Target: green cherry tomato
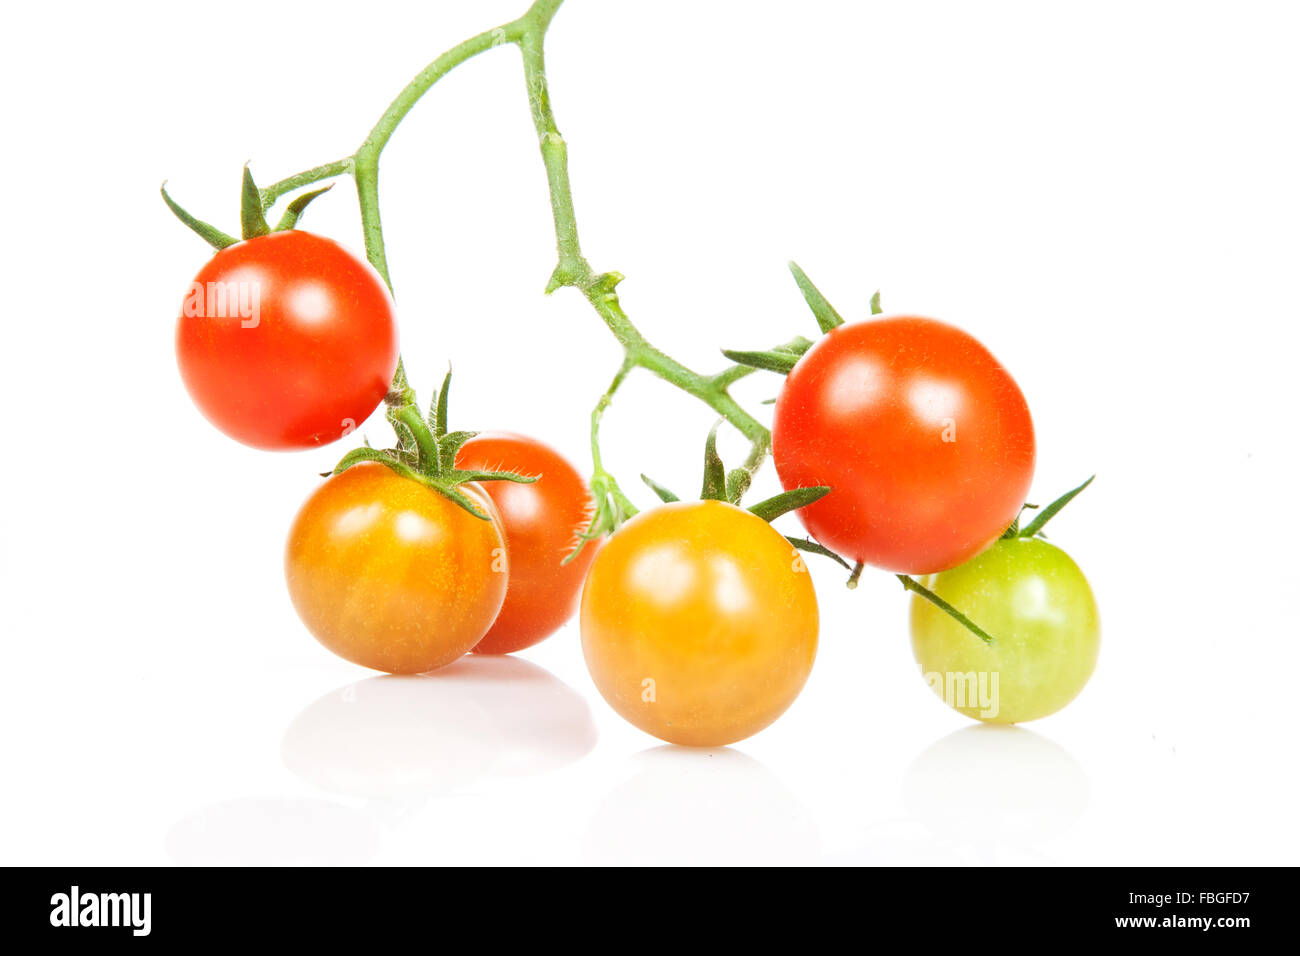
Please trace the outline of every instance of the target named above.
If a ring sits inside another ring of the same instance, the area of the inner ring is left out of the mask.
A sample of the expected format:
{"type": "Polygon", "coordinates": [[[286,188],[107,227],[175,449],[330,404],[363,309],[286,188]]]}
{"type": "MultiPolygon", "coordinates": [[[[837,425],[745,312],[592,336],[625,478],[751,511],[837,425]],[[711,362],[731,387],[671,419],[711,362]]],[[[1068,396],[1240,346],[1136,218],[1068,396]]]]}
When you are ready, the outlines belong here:
{"type": "Polygon", "coordinates": [[[1012,723],[1041,718],[1060,710],[1080,692],[1092,674],[1099,652],[1099,617],[1092,591],[1081,570],[1064,551],[1040,539],[1005,539],[959,567],[927,577],[922,583],[962,612],[994,638],[990,645],[920,595],[913,598],[911,621],[912,649],[928,684],[951,706],[969,717],[991,723],[1012,723]]]}

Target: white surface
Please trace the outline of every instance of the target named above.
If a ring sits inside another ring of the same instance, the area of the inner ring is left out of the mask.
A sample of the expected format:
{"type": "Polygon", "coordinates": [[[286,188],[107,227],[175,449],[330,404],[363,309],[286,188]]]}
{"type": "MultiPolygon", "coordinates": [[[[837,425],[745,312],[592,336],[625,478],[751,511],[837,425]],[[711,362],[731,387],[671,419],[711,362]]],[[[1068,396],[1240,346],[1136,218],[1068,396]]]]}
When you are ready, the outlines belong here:
{"type": "MultiPolygon", "coordinates": [[[[1103,653],[1094,681],[1066,712],[1016,731],[977,729],[932,698],[910,660],[902,590],[879,572],[850,594],[834,566],[813,566],[825,619],[819,660],[805,694],[773,728],[726,751],[675,751],[620,722],[590,685],[572,625],[515,663],[471,662],[435,679],[381,680],[330,656],[300,627],[283,589],[280,548],[294,509],[344,449],[274,456],[240,448],[205,425],[185,397],[172,358],[172,317],[206,247],[173,221],[156,196],[160,179],[193,211],[234,230],[241,163],[266,181],[348,153],[407,79],[439,51],[520,11],[524,2],[319,4],[305,20],[274,4],[21,6],[8,14],[15,47],[4,60],[5,312],[0,379],[6,430],[0,486],[5,690],[0,696],[0,855],[5,863],[774,861],[833,862],[1295,863],[1296,517],[1295,365],[1300,202],[1295,9],[1283,4],[569,3],[552,28],[549,71],[557,117],[569,143],[582,240],[596,268],[624,271],[623,302],[647,336],[689,363],[712,368],[718,347],[763,347],[815,328],[783,264],[794,256],[846,316],[862,316],[876,287],[888,308],[941,316],[978,334],[1017,376],[1035,415],[1041,456],[1033,497],[1047,499],[1095,471],[1099,479],[1052,527],[1092,580],[1103,612],[1103,653]]],[[[618,363],[614,344],[576,292],[540,295],[553,263],[549,210],[515,50],[506,47],[455,72],[412,113],[384,157],[383,206],[409,370],[423,395],[454,359],[459,425],[536,433],[584,463],[588,411],[618,363]]],[[[632,381],[606,419],[606,457],[642,503],[638,470],[680,489],[695,485],[709,412],[647,377],[632,381]]],[[[306,226],[361,245],[347,183],[312,208],[306,226]]],[[[740,391],[751,407],[776,392],[777,379],[756,374],[740,391]]]]}

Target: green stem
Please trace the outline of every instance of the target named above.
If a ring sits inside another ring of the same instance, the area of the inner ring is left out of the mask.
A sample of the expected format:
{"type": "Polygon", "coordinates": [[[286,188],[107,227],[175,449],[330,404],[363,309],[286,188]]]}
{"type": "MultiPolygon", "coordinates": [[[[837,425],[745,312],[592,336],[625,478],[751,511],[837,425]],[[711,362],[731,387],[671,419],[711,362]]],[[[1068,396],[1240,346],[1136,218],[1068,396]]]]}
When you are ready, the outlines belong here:
{"type": "Polygon", "coordinates": [[[453,69],[480,53],[499,45],[518,42],[524,31],[521,20],[476,35],[440,55],[422,70],[395,98],[372,129],[353,157],[352,168],[357,187],[367,258],[392,290],[392,283],[388,269],[379,207],[378,184],[380,156],[396,128],[413,107],[434,84],[453,69]]]}
{"type": "Polygon", "coordinates": [[[407,404],[394,409],[394,415],[410,430],[418,448],[421,470],[439,468],[440,458],[437,440],[415,405],[407,404]]]}
{"type": "Polygon", "coordinates": [[[289,177],[260,190],[262,210],[267,213],[281,196],[307,185],[342,175],[350,175],[353,170],[354,156],[348,156],[343,159],[321,165],[289,177]]]}
{"type": "Polygon", "coordinates": [[[648,343],[624,311],[614,288],[623,277],[617,273],[596,273],[582,254],[568,170],[568,150],[553,113],[545,71],[544,44],[545,27],[561,2],[555,1],[538,4],[520,20],[527,26],[520,40],[529,104],[548,181],[555,229],[558,261],[547,288],[548,292],[566,286],[578,288],[625,350],[625,367],[641,367],[701,400],[735,427],[751,442],[751,451],[742,468],[751,475],[761,466],[770,447],[770,431],[738,404],[727,391],[728,386],[748,372],[733,367],[710,377],[693,371],[648,343]]]}
{"type": "MultiPolygon", "coordinates": [[[[278,198],[296,189],[337,175],[352,174],[356,184],[367,258],[392,290],[379,207],[379,159],[393,132],[418,101],[447,73],[482,52],[506,44],[518,45],[522,53],[530,107],[547,176],[553,214],[558,260],[547,291],[567,286],[579,289],[626,352],[623,373],[639,366],[704,402],[748,438],[752,448],[742,468],[751,475],[763,464],[771,444],[770,431],[732,399],[727,388],[750,372],[744,367],[731,367],[710,377],[695,372],[648,343],[623,310],[614,288],[622,277],[616,273],[595,273],[581,252],[568,169],[567,147],[552,112],[545,72],[544,36],[564,0],[536,0],[519,19],[479,34],[444,52],[424,68],[395,98],[353,155],[285,178],[260,191],[263,209],[269,209],[278,198]]],[[[397,397],[409,391],[400,362],[392,390],[397,397]]],[[[603,472],[597,456],[597,465],[619,503],[631,507],[609,475],[603,472]]],[[[612,390],[602,400],[601,413],[607,405],[612,390]]]]}
{"type": "Polygon", "coordinates": [[[622,384],[628,374],[635,366],[626,360],[614,377],[610,385],[601,397],[591,414],[590,433],[590,444],[593,467],[598,471],[603,471],[603,464],[599,444],[599,429],[604,414],[611,403],[613,395],[622,384]]]}
{"type": "Polygon", "coordinates": [[[597,501],[597,509],[591,531],[595,533],[610,530],[639,511],[620,488],[614,476],[604,468],[599,441],[599,431],[603,415],[611,403],[613,396],[631,371],[636,367],[632,362],[625,361],[592,411],[590,429],[590,445],[593,468],[591,484],[593,495],[597,501]],[[601,527],[602,514],[608,514],[610,527],[601,527]]]}
{"type": "Polygon", "coordinates": [[[392,292],[392,283],[388,268],[379,206],[378,187],[378,154],[373,154],[364,160],[358,156],[354,169],[354,176],[358,197],[366,255],[368,260],[392,292]]]}

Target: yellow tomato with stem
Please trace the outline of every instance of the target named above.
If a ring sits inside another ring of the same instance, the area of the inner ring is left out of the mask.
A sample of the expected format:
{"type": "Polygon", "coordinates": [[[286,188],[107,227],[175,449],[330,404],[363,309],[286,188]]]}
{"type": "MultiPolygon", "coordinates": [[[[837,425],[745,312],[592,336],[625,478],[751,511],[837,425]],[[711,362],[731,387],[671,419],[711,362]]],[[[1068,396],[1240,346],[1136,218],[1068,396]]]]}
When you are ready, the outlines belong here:
{"type": "Polygon", "coordinates": [[[709,500],[672,503],[637,515],[612,536],[596,556],[584,585],[580,615],[583,651],[594,682],[613,709],[641,730],[672,743],[697,746],[722,746],[752,735],[776,720],[797,697],[811,671],[817,647],[818,609],[810,576],[798,551],[763,519],[728,503],[709,500]]]}

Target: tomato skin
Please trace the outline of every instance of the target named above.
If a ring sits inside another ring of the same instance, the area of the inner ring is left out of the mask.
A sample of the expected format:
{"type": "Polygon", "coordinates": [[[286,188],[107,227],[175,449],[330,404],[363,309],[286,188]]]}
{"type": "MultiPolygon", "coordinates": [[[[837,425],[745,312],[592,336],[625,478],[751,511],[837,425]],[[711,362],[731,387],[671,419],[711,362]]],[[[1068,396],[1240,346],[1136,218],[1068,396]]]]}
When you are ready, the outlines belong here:
{"type": "Polygon", "coordinates": [[[509,569],[504,534],[493,504],[481,487],[471,483],[458,486],[491,516],[491,520],[477,519],[442,495],[375,462],[365,462],[329,479],[311,495],[294,520],[287,544],[285,563],[289,594],[304,624],[328,649],[354,663],[395,674],[425,673],[458,659],[482,639],[501,608],[505,596],[509,569]]]}
{"type": "Polygon", "coordinates": [[[774,462],[784,488],[830,485],[831,493],[797,513],[818,542],[854,560],[896,572],[922,575],[955,567],[989,546],[1014,520],[1030,488],[1035,462],[1035,437],[1029,409],[1015,381],[980,342],[959,329],[931,319],[903,316],[846,324],[831,331],[798,360],[777,400],[773,431],[774,462]]]}
{"type": "Polygon", "coordinates": [[[507,654],[532,646],[559,629],[576,611],[583,580],[597,550],[597,542],[589,542],[571,562],[564,564],[591,518],[593,503],[587,485],[577,470],[557,452],[537,440],[509,433],[484,433],[466,442],[457,453],[457,467],[509,471],[541,478],[530,484],[502,481],[483,482],[483,488],[497,506],[504,527],[510,562],[509,582],[504,605],[488,633],[474,649],[474,653],[507,654]]]}
{"type": "Polygon", "coordinates": [[[1045,717],[1063,708],[1083,689],[1095,667],[1100,647],[1100,624],[1094,596],[1081,570],[1065,552],[1041,539],[1003,539],[965,565],[929,577],[924,583],[942,598],[954,605],[995,639],[991,646],[928,601],[914,595],[911,613],[911,630],[914,655],[933,690],[949,698],[946,675],[975,674],[992,691],[992,675],[997,673],[997,708],[981,707],[968,696],[963,707],[954,698],[945,701],[970,718],[995,723],[1012,723],[1045,717]]]}
{"type": "Polygon", "coordinates": [[[398,362],[398,337],[393,305],[383,281],[369,265],[329,239],[294,229],[240,242],[218,252],[195,277],[176,324],[176,352],[182,378],[190,396],[206,418],[227,435],[249,446],[269,450],[305,449],[332,442],[358,427],[383,400],[398,362]],[[223,300],[208,293],[219,285],[237,296],[223,300]]]}
{"type": "Polygon", "coordinates": [[[721,746],[748,737],[774,722],[796,698],[811,671],[817,648],[818,610],[811,578],[796,550],[762,519],[722,501],[672,503],[635,516],[607,541],[595,558],[583,590],[580,621],[584,657],[597,688],[617,713],[642,730],[672,743],[694,746],[721,746]]]}

